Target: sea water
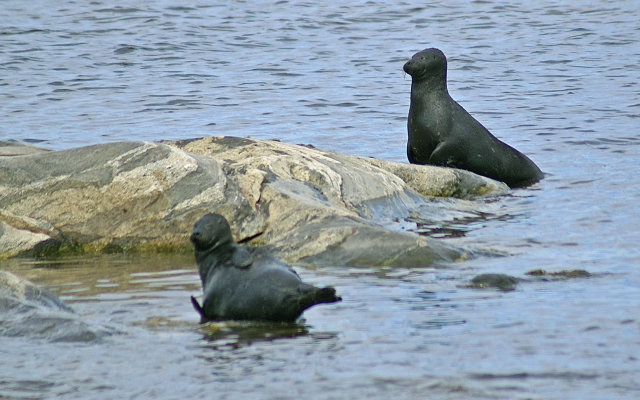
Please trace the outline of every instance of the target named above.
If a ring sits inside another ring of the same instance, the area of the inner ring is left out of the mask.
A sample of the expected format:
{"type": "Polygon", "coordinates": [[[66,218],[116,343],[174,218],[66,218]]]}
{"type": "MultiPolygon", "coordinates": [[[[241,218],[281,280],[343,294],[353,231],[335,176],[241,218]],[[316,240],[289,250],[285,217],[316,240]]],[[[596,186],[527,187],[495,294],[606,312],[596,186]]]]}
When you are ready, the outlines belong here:
{"type": "Polygon", "coordinates": [[[551,1],[533,2],[463,1],[353,1],[348,4],[292,1],[169,2],[165,1],[83,2],[24,1],[4,0],[0,7],[0,140],[16,140],[54,149],[125,140],[152,140],[228,135],[309,144],[328,150],[405,162],[406,124],[411,79],[401,68],[413,53],[428,47],[438,47],[449,57],[449,93],[496,136],[531,157],[547,175],[542,182],[498,198],[467,200],[433,200],[447,209],[465,203],[466,217],[441,217],[435,226],[424,225],[421,232],[452,244],[488,250],[501,256],[481,256],[439,268],[347,268],[336,266],[312,269],[296,267],[305,281],[336,287],[344,302],[310,309],[299,324],[288,328],[223,323],[201,329],[188,297],[200,293],[199,280],[192,257],[149,258],[117,256],[47,261],[19,260],[2,262],[2,266],[55,291],[91,324],[113,326],[119,333],[96,343],[54,344],[27,338],[0,338],[0,398],[87,398],[400,399],[640,399],[640,188],[640,44],[640,2],[551,1]],[[552,281],[524,280],[513,292],[481,291],[460,287],[477,273],[500,272],[523,278],[529,270],[585,269],[591,278],[552,281]]]}

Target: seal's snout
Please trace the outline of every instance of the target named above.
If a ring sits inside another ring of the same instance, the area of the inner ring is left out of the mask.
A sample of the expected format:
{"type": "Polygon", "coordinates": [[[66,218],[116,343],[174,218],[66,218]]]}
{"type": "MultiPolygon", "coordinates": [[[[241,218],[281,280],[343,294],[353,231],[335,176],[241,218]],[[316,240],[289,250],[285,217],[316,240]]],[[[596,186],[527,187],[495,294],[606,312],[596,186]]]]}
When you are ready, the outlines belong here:
{"type": "Polygon", "coordinates": [[[199,240],[201,236],[201,233],[199,232],[193,232],[190,236],[190,241],[195,244],[198,243],[199,240]]]}
{"type": "Polygon", "coordinates": [[[403,69],[406,73],[410,74],[411,73],[410,71],[412,64],[412,60],[409,60],[404,64],[403,69]]]}

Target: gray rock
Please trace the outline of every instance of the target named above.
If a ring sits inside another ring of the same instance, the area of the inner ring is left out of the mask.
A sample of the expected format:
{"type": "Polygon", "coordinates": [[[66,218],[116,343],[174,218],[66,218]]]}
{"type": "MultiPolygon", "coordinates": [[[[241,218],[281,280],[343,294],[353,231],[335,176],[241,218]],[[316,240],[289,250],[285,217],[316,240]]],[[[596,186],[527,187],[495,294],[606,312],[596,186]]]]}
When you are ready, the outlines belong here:
{"type": "Polygon", "coordinates": [[[0,270],[0,335],[38,338],[56,342],[79,341],[83,342],[94,341],[107,334],[106,330],[92,327],[80,319],[65,303],[52,293],[35,285],[28,281],[9,272],[0,270]]]}
{"type": "Polygon", "coordinates": [[[495,273],[486,273],[475,276],[466,287],[483,289],[488,288],[493,288],[498,289],[504,291],[510,291],[515,290],[517,283],[518,285],[519,279],[510,275],[495,273]]]}
{"type": "Polygon", "coordinates": [[[19,156],[28,155],[50,151],[45,149],[39,148],[28,144],[15,141],[0,141],[0,157],[4,157],[19,156]]]}
{"type": "Polygon", "coordinates": [[[66,150],[0,158],[0,257],[57,254],[66,252],[161,251],[191,251],[188,236],[195,219],[209,212],[221,213],[230,222],[236,241],[267,246],[278,256],[289,262],[344,265],[423,265],[464,258],[469,252],[413,233],[391,228],[393,221],[403,220],[430,201],[426,196],[451,196],[466,197],[507,191],[506,185],[468,172],[439,167],[403,164],[347,155],[279,142],[230,137],[209,137],[200,139],[160,142],[126,142],[105,144],[66,150]]]}
{"type": "Polygon", "coordinates": [[[557,271],[548,271],[541,269],[537,269],[526,272],[526,275],[530,276],[538,280],[559,280],[579,278],[587,278],[592,277],[592,274],[585,270],[581,269],[569,269],[557,271]]]}
{"type": "Polygon", "coordinates": [[[525,275],[531,278],[519,278],[505,274],[497,273],[486,273],[475,276],[468,284],[461,286],[467,288],[485,289],[490,288],[506,291],[510,291],[515,290],[516,286],[521,282],[548,281],[555,281],[579,278],[588,278],[593,276],[587,270],[577,269],[564,270],[548,272],[542,269],[528,271],[525,275]]]}

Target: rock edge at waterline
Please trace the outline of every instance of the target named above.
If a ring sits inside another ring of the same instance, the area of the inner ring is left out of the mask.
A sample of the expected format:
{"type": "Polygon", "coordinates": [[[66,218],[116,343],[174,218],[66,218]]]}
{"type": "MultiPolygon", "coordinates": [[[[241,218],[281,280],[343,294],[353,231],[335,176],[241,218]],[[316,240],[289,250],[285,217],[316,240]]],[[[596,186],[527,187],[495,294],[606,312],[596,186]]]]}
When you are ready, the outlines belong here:
{"type": "Polygon", "coordinates": [[[433,196],[467,197],[508,191],[507,185],[461,170],[430,166],[412,165],[336,153],[306,146],[236,137],[208,137],[198,139],[158,142],[137,141],[110,143],[58,151],[47,151],[0,141],[0,257],[43,256],[71,253],[136,251],[169,252],[191,250],[188,235],[195,220],[207,212],[221,213],[230,221],[236,241],[267,246],[285,261],[307,264],[358,265],[425,265],[464,258],[468,252],[404,230],[387,228],[395,221],[403,221],[433,196]]]}
{"type": "Polygon", "coordinates": [[[0,270],[0,336],[30,337],[42,339],[53,342],[92,342],[112,333],[109,329],[93,326],[84,321],[79,317],[59,298],[45,289],[37,286],[25,279],[6,271],[0,270]]]}

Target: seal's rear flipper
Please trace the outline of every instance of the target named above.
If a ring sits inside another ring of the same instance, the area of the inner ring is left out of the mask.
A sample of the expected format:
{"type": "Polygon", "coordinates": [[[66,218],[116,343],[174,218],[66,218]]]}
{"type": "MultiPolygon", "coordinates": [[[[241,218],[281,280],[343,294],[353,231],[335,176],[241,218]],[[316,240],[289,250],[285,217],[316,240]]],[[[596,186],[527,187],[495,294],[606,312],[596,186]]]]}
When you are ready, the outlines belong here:
{"type": "Polygon", "coordinates": [[[320,303],[330,303],[343,301],[341,297],[336,295],[336,290],[332,287],[325,287],[318,290],[316,294],[316,301],[320,303]]]}
{"type": "Polygon", "coordinates": [[[336,290],[332,287],[319,288],[308,285],[299,294],[296,299],[301,312],[302,311],[319,303],[330,303],[339,302],[343,299],[336,295],[336,290]]]}
{"type": "Polygon", "coordinates": [[[202,308],[196,299],[192,296],[191,297],[191,302],[196,311],[200,314],[201,318],[204,318],[204,312],[202,308]]]}

